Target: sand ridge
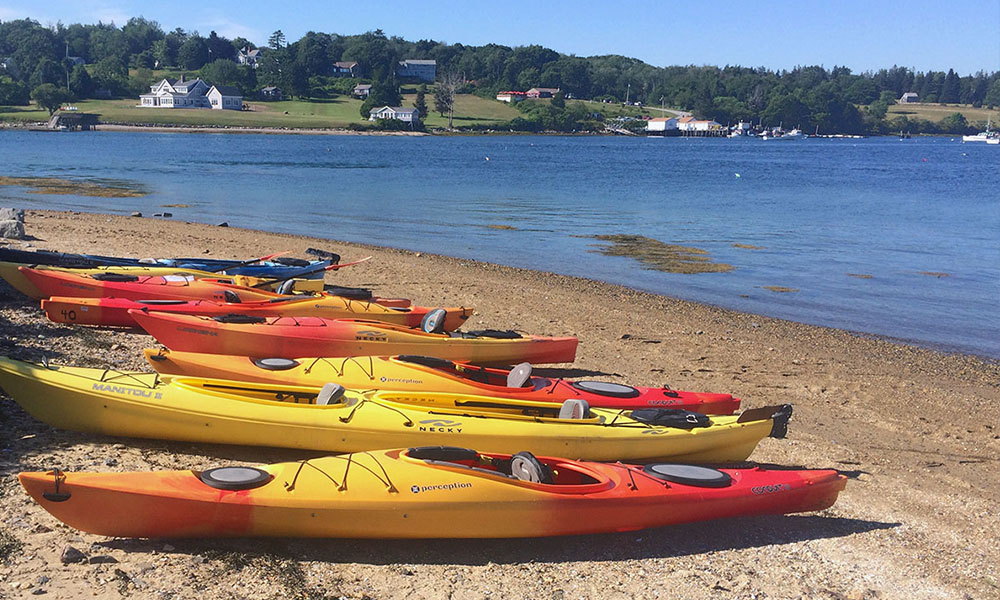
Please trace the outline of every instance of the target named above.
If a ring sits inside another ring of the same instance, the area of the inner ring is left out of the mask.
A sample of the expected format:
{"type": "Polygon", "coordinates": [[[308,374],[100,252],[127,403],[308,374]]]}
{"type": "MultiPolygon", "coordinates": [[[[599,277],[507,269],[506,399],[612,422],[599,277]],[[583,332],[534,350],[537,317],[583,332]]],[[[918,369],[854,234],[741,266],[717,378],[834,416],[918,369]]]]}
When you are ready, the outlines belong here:
{"type": "MultiPolygon", "coordinates": [[[[835,507],[817,514],[732,520],[630,533],[537,540],[461,541],[248,540],[157,541],[111,539],[75,532],[52,518],[24,494],[16,480],[17,471],[51,469],[112,471],[211,467],[226,463],[267,463],[304,456],[290,451],[114,438],[55,430],[31,418],[5,396],[1,401],[0,549],[15,545],[0,562],[0,597],[27,597],[41,589],[50,597],[225,598],[670,598],[992,598],[1000,596],[1000,523],[996,508],[1000,499],[1000,367],[996,362],[676,300],[604,283],[422,253],[169,220],[29,210],[25,225],[33,246],[61,251],[140,256],[200,255],[234,259],[291,249],[299,257],[310,246],[338,252],[346,261],[374,254],[373,261],[326,275],[331,284],[371,287],[382,296],[406,296],[423,305],[473,305],[477,312],[465,328],[511,328],[544,335],[576,335],[581,339],[577,362],[547,372],[739,395],[747,407],[792,402],[796,410],[786,440],[766,440],[751,458],[761,463],[839,468],[852,478],[835,507]],[[68,544],[84,552],[89,562],[62,565],[58,556],[68,544]]],[[[0,303],[0,354],[72,364],[146,370],[137,350],[155,344],[149,335],[52,325],[35,305],[5,288],[0,303]]]]}

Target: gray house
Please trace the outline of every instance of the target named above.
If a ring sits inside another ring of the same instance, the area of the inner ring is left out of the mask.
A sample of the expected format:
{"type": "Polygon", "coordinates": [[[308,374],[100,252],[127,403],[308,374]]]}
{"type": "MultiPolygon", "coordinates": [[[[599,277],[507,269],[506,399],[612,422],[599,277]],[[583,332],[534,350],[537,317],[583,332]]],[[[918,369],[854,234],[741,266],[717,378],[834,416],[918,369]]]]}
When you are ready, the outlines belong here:
{"type": "Polygon", "coordinates": [[[397,75],[402,78],[408,78],[417,79],[427,82],[433,82],[436,77],[436,60],[410,59],[400,61],[397,67],[397,75]]]}

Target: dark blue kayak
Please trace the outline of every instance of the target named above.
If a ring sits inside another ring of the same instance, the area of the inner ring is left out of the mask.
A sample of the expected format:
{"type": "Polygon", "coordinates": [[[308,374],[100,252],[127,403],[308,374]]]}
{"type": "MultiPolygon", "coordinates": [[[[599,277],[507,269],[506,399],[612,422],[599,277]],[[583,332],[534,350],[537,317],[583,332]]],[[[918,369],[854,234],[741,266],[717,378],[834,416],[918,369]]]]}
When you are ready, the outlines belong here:
{"type": "Polygon", "coordinates": [[[0,261],[11,262],[32,265],[43,265],[73,268],[89,268],[103,266],[165,266],[222,273],[230,275],[242,275],[273,279],[300,277],[312,279],[321,279],[324,275],[323,267],[339,263],[340,255],[312,249],[306,252],[320,256],[321,260],[309,260],[281,257],[264,262],[229,260],[198,258],[181,258],[137,259],[86,254],[61,253],[42,250],[33,251],[5,248],[0,248],[0,261]]]}

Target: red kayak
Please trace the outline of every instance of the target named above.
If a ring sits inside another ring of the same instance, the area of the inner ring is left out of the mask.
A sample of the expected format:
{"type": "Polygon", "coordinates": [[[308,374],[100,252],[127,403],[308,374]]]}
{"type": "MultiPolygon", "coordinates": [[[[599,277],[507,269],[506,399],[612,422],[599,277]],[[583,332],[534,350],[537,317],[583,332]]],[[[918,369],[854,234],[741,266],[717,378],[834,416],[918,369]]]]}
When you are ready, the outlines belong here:
{"type": "MultiPolygon", "coordinates": [[[[28,267],[19,267],[18,271],[38,290],[42,298],[56,297],[117,298],[133,300],[206,300],[237,303],[286,299],[290,296],[266,290],[236,284],[234,278],[197,278],[191,275],[141,275],[112,272],[92,274],[81,274],[52,269],[35,269],[28,267]]],[[[404,307],[411,305],[408,299],[374,298],[370,301],[383,306],[404,307]]]]}
{"type": "Polygon", "coordinates": [[[145,358],[160,373],[204,378],[320,387],[331,382],[356,390],[379,389],[412,392],[445,392],[510,399],[560,403],[570,399],[583,399],[592,407],[623,409],[665,408],[686,410],[715,415],[733,414],[740,407],[740,399],[729,394],[692,392],[671,389],[634,386],[602,381],[572,381],[533,374],[530,363],[524,363],[511,370],[482,367],[423,356],[398,356],[338,358],[331,357],[290,359],[202,354],[163,349],[145,349],[145,358]]]}
{"type": "Polygon", "coordinates": [[[313,356],[373,356],[395,354],[423,355],[477,364],[502,365],[524,362],[539,363],[560,363],[574,361],[578,340],[574,337],[547,337],[524,335],[511,331],[488,330],[457,333],[429,333],[419,329],[365,320],[334,320],[312,317],[289,317],[263,318],[239,316],[211,318],[132,310],[128,313],[152,336],[172,350],[243,356],[265,355],[283,358],[297,358],[313,356]]]}
{"type": "MultiPolygon", "coordinates": [[[[214,317],[222,315],[238,315],[267,317],[290,316],[314,316],[335,319],[361,318],[416,328],[433,308],[416,306],[400,308],[384,306],[375,302],[354,300],[339,296],[322,295],[318,296],[286,296],[270,300],[242,302],[222,302],[211,300],[132,300],[124,298],[100,298],[52,297],[40,303],[50,320],[62,323],[134,328],[139,326],[129,313],[130,310],[138,310],[214,317]]],[[[452,331],[460,327],[474,311],[469,307],[449,307],[444,309],[446,315],[441,325],[441,331],[452,331]]]]}

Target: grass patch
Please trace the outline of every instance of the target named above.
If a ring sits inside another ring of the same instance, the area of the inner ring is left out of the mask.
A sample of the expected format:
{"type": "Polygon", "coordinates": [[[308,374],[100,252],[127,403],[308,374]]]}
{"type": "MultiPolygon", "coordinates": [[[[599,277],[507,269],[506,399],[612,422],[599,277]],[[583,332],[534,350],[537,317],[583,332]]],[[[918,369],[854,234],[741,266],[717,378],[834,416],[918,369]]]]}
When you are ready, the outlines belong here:
{"type": "Polygon", "coordinates": [[[1000,110],[996,109],[992,110],[985,108],[976,108],[969,105],[953,105],[914,103],[912,104],[895,104],[889,106],[887,118],[891,119],[897,116],[905,116],[909,118],[918,118],[933,122],[938,122],[948,116],[957,112],[962,114],[970,124],[974,125],[978,122],[982,122],[984,126],[989,119],[996,123],[1000,120],[1000,110]]]}
{"type": "Polygon", "coordinates": [[[800,290],[796,288],[768,285],[770,286],[763,286],[763,288],[773,292],[780,293],[788,293],[799,292],[800,290]]]}
{"type": "MultiPolygon", "coordinates": [[[[506,103],[469,94],[460,94],[455,96],[453,120],[453,126],[458,127],[474,125],[493,125],[500,126],[521,114],[518,110],[506,103]]],[[[429,114],[425,116],[424,121],[425,127],[429,129],[448,127],[448,118],[447,114],[443,117],[438,113],[433,111],[434,101],[434,94],[427,94],[426,103],[429,108],[429,114]]],[[[403,106],[412,106],[415,100],[415,94],[408,94],[403,96],[403,106]]]]}
{"type": "MultiPolygon", "coordinates": [[[[248,102],[249,111],[194,109],[145,108],[138,106],[138,99],[86,100],[74,103],[82,112],[99,114],[101,122],[129,125],[156,125],[163,126],[314,129],[343,129],[352,124],[364,124],[369,122],[359,114],[362,100],[341,95],[337,98],[318,101],[288,100],[276,102],[248,102]]],[[[456,95],[453,118],[455,127],[474,125],[502,125],[520,114],[517,110],[505,103],[468,94],[456,95]]],[[[28,123],[49,120],[48,111],[30,107],[0,107],[0,121],[28,123]]],[[[448,118],[432,111],[423,121],[428,129],[447,127],[448,118]]],[[[403,96],[403,106],[412,106],[415,100],[415,93],[403,96]]],[[[433,94],[427,94],[426,104],[432,108],[434,101],[433,94]]]]}
{"type": "Polygon", "coordinates": [[[873,277],[872,275],[868,274],[851,273],[847,273],[848,276],[863,279],[872,279],[873,277]]]}
{"type": "Polygon", "coordinates": [[[739,243],[732,243],[732,247],[743,249],[756,250],[762,250],[767,248],[765,247],[757,246],[749,244],[739,243]]]}
{"type": "Polygon", "coordinates": [[[36,177],[16,177],[0,176],[0,185],[31,187],[30,194],[54,194],[117,198],[140,197],[145,196],[148,192],[139,185],[126,182],[100,179],[94,180],[72,180],[56,178],[36,177]]]}
{"type": "Polygon", "coordinates": [[[617,234],[613,235],[597,235],[591,237],[609,243],[601,245],[595,251],[610,256],[626,256],[636,259],[647,268],[664,272],[690,274],[717,272],[727,272],[734,269],[733,265],[712,262],[707,251],[702,249],[665,243],[661,241],[637,235],[617,234]]]}

